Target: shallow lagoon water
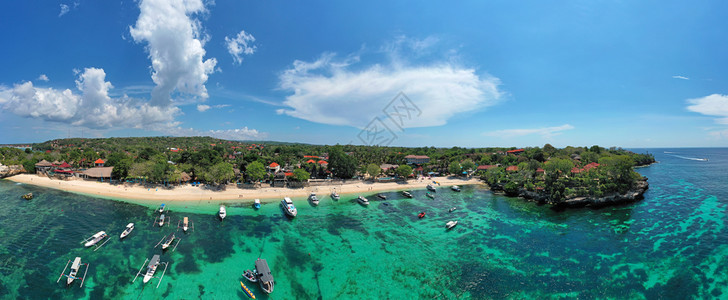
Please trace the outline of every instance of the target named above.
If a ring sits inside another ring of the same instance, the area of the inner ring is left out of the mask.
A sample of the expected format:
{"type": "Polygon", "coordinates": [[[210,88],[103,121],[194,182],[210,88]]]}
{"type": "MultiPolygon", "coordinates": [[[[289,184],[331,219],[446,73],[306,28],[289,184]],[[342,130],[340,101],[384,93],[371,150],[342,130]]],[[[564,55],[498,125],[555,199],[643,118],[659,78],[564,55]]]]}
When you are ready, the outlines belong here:
{"type": "Polygon", "coordinates": [[[728,243],[726,223],[728,149],[650,149],[661,163],[637,170],[650,179],[650,189],[643,201],[609,208],[557,211],[518,199],[495,195],[479,186],[465,186],[460,194],[442,186],[433,201],[425,196],[425,190],[414,191],[415,199],[404,198],[397,192],[385,193],[389,200],[380,200],[371,193],[369,208],[356,203],[353,195],[345,195],[337,202],[322,194],[320,206],[313,207],[303,198],[294,199],[300,215],[292,220],[285,217],[276,201],[264,204],[260,210],[254,210],[249,202],[234,204],[227,200],[228,216],[223,223],[215,216],[219,202],[168,202],[172,227],[152,227],[158,201],[117,201],[0,181],[0,299],[161,299],[247,299],[238,286],[243,270],[252,268],[256,257],[267,258],[276,281],[275,291],[267,298],[256,284],[246,283],[259,299],[392,299],[437,298],[463,299],[577,297],[582,298],[728,298],[728,243]],[[161,284],[131,282],[144,261],[156,253],[171,264],[161,284]],[[66,262],[78,255],[91,264],[84,288],[55,283],[66,262]],[[177,221],[187,215],[194,223],[194,231],[183,236],[175,252],[163,252],[152,247],[164,236],[176,229],[177,221]],[[80,241],[100,230],[108,231],[112,239],[97,251],[83,248],[80,241]],[[129,221],[138,226],[124,241],[117,237],[129,221]],[[448,220],[460,220],[459,225],[449,232],[444,226],[448,220]],[[19,196],[32,191],[36,198],[28,202],[19,196]],[[416,216],[421,210],[428,213],[422,220],[416,216]],[[709,158],[703,162],[684,158],[709,158]]]}

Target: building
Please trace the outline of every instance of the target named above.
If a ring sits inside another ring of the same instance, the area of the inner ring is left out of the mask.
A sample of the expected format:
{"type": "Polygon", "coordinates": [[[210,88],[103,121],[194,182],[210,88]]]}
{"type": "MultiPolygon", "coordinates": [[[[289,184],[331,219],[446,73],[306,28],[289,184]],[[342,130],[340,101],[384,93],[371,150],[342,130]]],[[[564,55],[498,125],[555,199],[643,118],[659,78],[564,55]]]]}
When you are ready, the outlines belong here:
{"type": "Polygon", "coordinates": [[[99,158],[100,159],[97,159],[94,163],[95,167],[104,167],[104,165],[105,161],[99,158]]]}
{"type": "Polygon", "coordinates": [[[518,166],[510,166],[506,168],[506,172],[507,171],[511,172],[518,171],[518,166]]]}
{"type": "Polygon", "coordinates": [[[53,166],[53,164],[45,160],[43,160],[35,164],[36,172],[41,173],[46,173],[50,171],[53,166]]]}
{"type": "Polygon", "coordinates": [[[496,168],[498,166],[496,165],[481,165],[477,167],[477,169],[478,171],[492,169],[492,168],[496,168]]]}
{"type": "Polygon", "coordinates": [[[428,156],[422,155],[408,155],[404,157],[406,158],[407,164],[415,164],[417,165],[429,163],[430,159],[428,156]]]}
{"type": "Polygon", "coordinates": [[[113,169],[113,167],[96,167],[85,170],[81,174],[81,176],[88,179],[94,179],[102,181],[106,180],[110,180],[113,169]]]}
{"type": "Polygon", "coordinates": [[[526,150],[522,149],[513,149],[515,150],[510,150],[506,151],[507,156],[508,155],[512,154],[513,155],[518,155],[524,152],[526,150]]]}
{"type": "Polygon", "coordinates": [[[275,174],[281,170],[281,166],[277,163],[275,162],[272,162],[267,168],[269,173],[270,172],[275,174]]]}

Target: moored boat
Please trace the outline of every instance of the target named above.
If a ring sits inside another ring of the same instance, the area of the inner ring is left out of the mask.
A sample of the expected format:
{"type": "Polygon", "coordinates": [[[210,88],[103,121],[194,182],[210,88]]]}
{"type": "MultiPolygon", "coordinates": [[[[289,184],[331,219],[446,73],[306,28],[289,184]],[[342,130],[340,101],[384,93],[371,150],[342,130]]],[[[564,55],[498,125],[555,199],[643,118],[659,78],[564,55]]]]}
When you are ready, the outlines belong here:
{"type": "Polygon", "coordinates": [[[124,231],[120,234],[120,239],[122,239],[129,235],[134,228],[134,223],[129,223],[126,227],[124,231]]]}
{"type": "Polygon", "coordinates": [[[269,267],[266,260],[258,258],[255,263],[256,271],[257,278],[261,288],[264,292],[268,294],[272,293],[274,286],[274,280],[269,267]]]}
{"type": "Polygon", "coordinates": [[[153,256],[148,265],[145,274],[144,273],[143,283],[146,283],[153,278],[157,268],[160,262],[160,254],[159,256],[158,254],[153,256]]]}
{"type": "Polygon", "coordinates": [[[406,191],[403,191],[402,193],[405,197],[412,198],[413,198],[413,196],[410,192],[406,191]]]}
{"type": "Polygon", "coordinates": [[[175,239],[175,234],[173,233],[171,234],[170,234],[162,245],[162,250],[165,250],[172,244],[175,239]]]}
{"type": "Polygon", "coordinates": [[[257,278],[256,273],[255,271],[247,270],[246,269],[242,275],[245,278],[249,281],[252,282],[257,282],[257,278]]]}
{"type": "Polygon", "coordinates": [[[360,204],[365,205],[369,205],[369,200],[366,198],[362,196],[358,196],[357,200],[360,204]]]}
{"type": "Polygon", "coordinates": [[[158,209],[158,211],[161,215],[163,213],[166,207],[166,206],[163,202],[158,209]]]}
{"type": "Polygon", "coordinates": [[[294,205],[292,201],[289,197],[285,197],[281,202],[281,205],[286,215],[290,216],[291,217],[295,217],[297,214],[297,210],[294,205]]]}
{"type": "Polygon", "coordinates": [[[424,217],[425,217],[426,213],[424,212],[422,212],[418,214],[418,216],[420,219],[424,217]]]}
{"type": "Polygon", "coordinates": [[[334,190],[333,192],[332,190],[331,197],[331,198],[335,200],[339,200],[340,199],[340,195],[334,190]]]}
{"type": "Polygon", "coordinates": [[[429,184],[426,187],[427,189],[431,191],[436,192],[436,188],[433,185],[429,184]]]}
{"type": "Polygon", "coordinates": [[[185,217],[184,216],[183,221],[182,227],[184,232],[188,232],[187,231],[189,228],[189,221],[188,217],[185,217]]]}
{"type": "Polygon", "coordinates": [[[67,285],[70,285],[75,279],[79,279],[76,276],[80,268],[81,264],[81,259],[80,257],[76,257],[73,262],[69,273],[67,276],[67,285]]]}
{"type": "Polygon", "coordinates": [[[456,210],[458,208],[455,207],[453,207],[449,209],[449,212],[452,212],[456,210]]]}
{"type": "Polygon", "coordinates": [[[378,197],[385,200],[387,199],[387,196],[383,194],[379,193],[378,195],[377,193],[377,197],[378,197]]]}
{"type": "Polygon", "coordinates": [[[253,205],[255,209],[260,209],[261,205],[261,203],[260,199],[255,199],[254,201],[254,205],[253,205]]]}
{"type": "Polygon", "coordinates": [[[317,206],[319,204],[319,200],[316,195],[316,194],[312,192],[309,196],[308,198],[311,203],[315,206],[317,206]]]}
{"type": "Polygon", "coordinates": [[[452,190],[458,192],[462,191],[461,190],[459,186],[455,185],[451,187],[452,190]]]}
{"type": "Polygon", "coordinates": [[[450,221],[446,223],[446,228],[449,229],[453,228],[454,227],[458,224],[458,221],[450,221]]]}
{"type": "Polygon", "coordinates": [[[226,210],[224,205],[220,205],[220,208],[218,214],[219,217],[222,221],[226,216],[226,210]]]}
{"type": "Polygon", "coordinates": [[[161,227],[163,226],[165,222],[165,218],[166,218],[164,214],[160,214],[158,221],[158,225],[161,227]]]}
{"type": "Polygon", "coordinates": [[[26,200],[30,200],[34,198],[32,197],[34,197],[32,192],[30,193],[28,193],[21,196],[21,198],[25,199],[26,200]]]}
{"type": "Polygon", "coordinates": [[[427,197],[434,199],[436,197],[434,195],[428,192],[426,194],[427,197]]]}
{"type": "Polygon", "coordinates": [[[86,247],[90,247],[94,245],[108,236],[107,235],[105,232],[106,231],[100,231],[92,236],[84,245],[86,247]]]}

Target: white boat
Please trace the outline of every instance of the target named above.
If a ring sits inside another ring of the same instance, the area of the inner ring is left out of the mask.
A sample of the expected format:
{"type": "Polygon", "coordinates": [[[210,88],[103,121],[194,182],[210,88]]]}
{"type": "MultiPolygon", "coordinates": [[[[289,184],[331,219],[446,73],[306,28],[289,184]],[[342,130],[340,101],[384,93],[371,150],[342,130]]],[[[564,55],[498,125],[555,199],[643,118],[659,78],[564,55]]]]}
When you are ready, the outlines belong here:
{"type": "Polygon", "coordinates": [[[260,258],[256,260],[255,265],[257,274],[258,282],[262,290],[268,294],[272,293],[274,286],[274,280],[272,276],[271,272],[266,260],[260,258]]]}
{"type": "Polygon", "coordinates": [[[339,200],[340,199],[340,195],[335,191],[332,191],[331,196],[331,198],[335,200],[339,200]]]}
{"type": "Polygon", "coordinates": [[[154,255],[152,259],[150,261],[147,267],[147,269],[144,275],[143,282],[144,283],[146,283],[153,278],[157,268],[160,262],[160,256],[158,255],[154,255]]]}
{"type": "Polygon", "coordinates": [[[107,235],[105,232],[106,231],[100,231],[92,236],[84,245],[86,247],[90,247],[94,245],[108,236],[107,235]]]}
{"type": "Polygon", "coordinates": [[[436,189],[433,185],[429,184],[427,185],[427,189],[431,191],[436,192],[436,189]]]}
{"type": "Polygon", "coordinates": [[[165,250],[174,242],[175,238],[175,236],[173,232],[172,234],[170,234],[162,245],[162,250],[165,250]]]}
{"type": "Polygon", "coordinates": [[[459,186],[455,185],[451,187],[452,190],[458,192],[462,191],[461,190],[459,186]]]}
{"type": "Polygon", "coordinates": [[[134,228],[134,223],[129,223],[126,227],[124,231],[120,234],[120,239],[122,239],[129,235],[132,231],[134,228]]]}
{"type": "Polygon", "coordinates": [[[220,205],[220,209],[219,210],[218,215],[222,221],[226,216],[226,210],[224,205],[220,205]]]}
{"type": "Polygon", "coordinates": [[[76,276],[81,265],[81,259],[80,257],[76,257],[73,262],[69,273],[67,276],[67,285],[70,285],[77,278],[76,276]]]}
{"type": "Polygon", "coordinates": [[[295,217],[297,214],[297,210],[294,205],[292,201],[289,197],[285,197],[281,202],[281,204],[285,213],[291,217],[295,217]]]}
{"type": "Polygon", "coordinates": [[[161,214],[158,220],[158,224],[161,228],[164,224],[165,220],[165,215],[163,214],[161,214]]]}
{"type": "Polygon", "coordinates": [[[452,212],[456,210],[458,208],[455,207],[453,207],[449,209],[449,212],[452,212]]]}
{"type": "Polygon", "coordinates": [[[164,212],[166,205],[163,203],[162,203],[159,208],[158,211],[160,214],[164,212]]]}
{"type": "Polygon", "coordinates": [[[183,231],[186,233],[189,228],[189,222],[188,217],[184,217],[183,220],[183,225],[182,223],[183,231]]]}
{"type": "Polygon", "coordinates": [[[256,209],[260,209],[261,205],[261,203],[260,199],[255,199],[254,202],[254,208],[256,209]]]}
{"type": "Polygon", "coordinates": [[[410,192],[406,191],[403,191],[402,193],[405,197],[412,198],[413,198],[413,196],[410,192]]]}
{"type": "Polygon", "coordinates": [[[315,193],[311,193],[308,198],[314,206],[317,206],[319,204],[319,200],[316,195],[315,193]]]}
{"type": "Polygon", "coordinates": [[[369,205],[369,202],[367,198],[366,200],[366,198],[362,196],[358,196],[357,200],[360,204],[365,205],[369,205]]]}
{"type": "Polygon", "coordinates": [[[450,221],[446,223],[446,228],[449,229],[453,228],[454,227],[458,224],[458,221],[450,221]]]}
{"type": "Polygon", "coordinates": [[[79,287],[83,287],[84,282],[88,271],[89,265],[88,263],[83,263],[80,257],[76,257],[73,261],[69,260],[68,261],[57,281],[57,284],[61,280],[63,276],[67,277],[67,285],[71,285],[76,279],[81,279],[81,283],[79,287]],[[78,276],[81,267],[86,266],[83,276],[78,276]],[[69,272],[67,275],[65,272],[69,264],[72,264],[69,272]]]}

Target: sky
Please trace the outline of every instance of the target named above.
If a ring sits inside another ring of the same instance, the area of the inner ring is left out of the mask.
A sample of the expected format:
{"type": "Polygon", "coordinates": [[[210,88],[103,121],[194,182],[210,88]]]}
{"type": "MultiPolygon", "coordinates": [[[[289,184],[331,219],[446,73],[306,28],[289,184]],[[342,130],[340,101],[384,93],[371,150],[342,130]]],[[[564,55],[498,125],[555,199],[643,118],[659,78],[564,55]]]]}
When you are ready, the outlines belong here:
{"type": "Polygon", "coordinates": [[[238,1],[164,0],[110,1],[63,0],[59,1],[4,1],[0,6],[0,29],[3,39],[0,58],[0,144],[38,142],[65,137],[208,136],[234,140],[264,140],[321,144],[359,144],[400,146],[473,147],[579,146],[658,147],[726,147],[728,138],[728,1],[527,1],[515,3],[511,1],[238,1]]]}

